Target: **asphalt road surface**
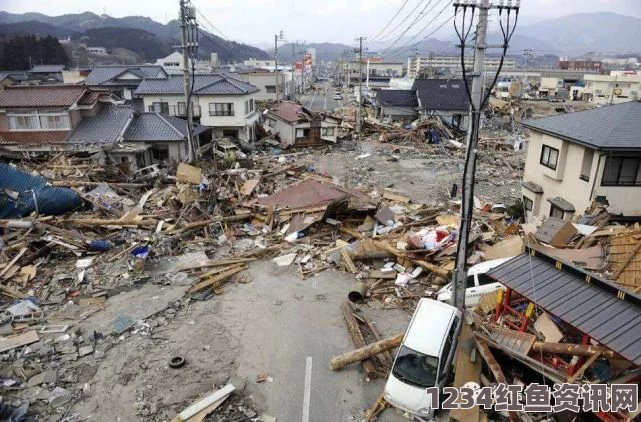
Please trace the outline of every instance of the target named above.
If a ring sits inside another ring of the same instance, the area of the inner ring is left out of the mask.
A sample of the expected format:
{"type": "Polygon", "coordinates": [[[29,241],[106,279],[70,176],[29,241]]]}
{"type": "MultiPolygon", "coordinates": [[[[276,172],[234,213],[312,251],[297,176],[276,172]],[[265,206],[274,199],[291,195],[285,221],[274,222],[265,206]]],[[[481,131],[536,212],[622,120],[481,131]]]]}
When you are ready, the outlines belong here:
{"type": "Polygon", "coordinates": [[[320,87],[315,91],[311,91],[304,95],[297,96],[297,99],[308,109],[315,112],[323,112],[325,111],[330,112],[344,104],[344,100],[334,100],[334,93],[337,88],[325,85],[320,87]]]}
{"type": "MultiPolygon", "coordinates": [[[[255,389],[254,399],[271,415],[284,422],[295,421],[309,422],[362,420],[363,410],[373,404],[383,389],[385,379],[365,381],[358,363],[335,373],[328,368],[332,356],[354,349],[339,308],[354,278],[340,272],[329,270],[302,281],[294,268],[279,267],[270,262],[255,262],[251,267],[253,282],[234,288],[226,288],[225,294],[217,297],[214,316],[234,334],[241,346],[237,354],[238,376],[248,379],[255,389]],[[266,371],[274,381],[255,385],[256,375],[266,371]]],[[[363,305],[362,311],[374,320],[384,338],[404,331],[411,316],[400,310],[377,310],[363,305]]],[[[394,409],[388,409],[379,421],[395,422],[405,420],[394,409]]]]}

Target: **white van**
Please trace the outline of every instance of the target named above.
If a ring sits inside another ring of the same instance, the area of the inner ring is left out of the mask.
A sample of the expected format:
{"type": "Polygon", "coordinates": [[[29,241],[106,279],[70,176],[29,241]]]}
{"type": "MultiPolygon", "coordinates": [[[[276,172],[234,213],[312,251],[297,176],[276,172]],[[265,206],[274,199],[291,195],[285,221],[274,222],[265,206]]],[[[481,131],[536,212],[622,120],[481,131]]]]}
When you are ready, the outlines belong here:
{"type": "Polygon", "coordinates": [[[453,306],[430,299],[422,298],[418,304],[397,354],[391,371],[384,389],[384,399],[398,409],[405,411],[423,418],[433,418],[435,410],[431,408],[432,399],[426,392],[425,388],[436,387],[442,388],[447,383],[456,349],[459,334],[462,324],[462,312],[453,306]]]}
{"type": "MultiPolygon", "coordinates": [[[[490,278],[487,274],[490,270],[512,259],[514,257],[505,258],[486,261],[473,266],[468,269],[465,296],[465,307],[473,307],[478,305],[481,296],[490,293],[495,292],[503,287],[503,285],[490,278]]],[[[439,289],[436,295],[438,301],[449,303],[453,303],[452,290],[452,282],[439,289]]]]}

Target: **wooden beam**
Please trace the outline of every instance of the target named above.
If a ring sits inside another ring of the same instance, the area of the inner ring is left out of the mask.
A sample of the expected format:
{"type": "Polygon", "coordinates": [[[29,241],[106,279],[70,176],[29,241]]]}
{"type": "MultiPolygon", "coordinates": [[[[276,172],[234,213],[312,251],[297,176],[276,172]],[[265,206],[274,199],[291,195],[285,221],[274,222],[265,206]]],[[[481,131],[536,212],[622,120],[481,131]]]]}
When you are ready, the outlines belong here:
{"type": "Polygon", "coordinates": [[[340,251],[342,258],[343,261],[346,267],[350,273],[355,274],[359,271],[358,270],[349,255],[345,248],[341,248],[340,251]]]}
{"type": "Polygon", "coordinates": [[[196,292],[205,288],[211,286],[216,283],[218,283],[224,280],[230,276],[244,270],[247,267],[244,265],[228,270],[208,279],[197,284],[188,290],[188,293],[196,292]]]}
{"type": "MultiPolygon", "coordinates": [[[[341,310],[343,314],[349,334],[356,348],[361,348],[366,346],[366,343],[358,325],[358,323],[353,313],[353,309],[349,301],[344,301],[341,305],[341,310]]],[[[366,359],[362,361],[362,366],[368,380],[376,377],[376,369],[371,359],[366,359]]]]}
{"type": "Polygon", "coordinates": [[[29,248],[22,248],[14,258],[7,264],[4,267],[0,272],[0,277],[4,277],[4,276],[9,270],[22,256],[27,250],[29,248]]]}
{"type": "Polygon", "coordinates": [[[402,342],[405,333],[400,333],[393,337],[388,338],[355,350],[333,357],[330,361],[330,370],[339,370],[353,363],[364,360],[386,351],[391,350],[399,346],[402,342]]]}
{"type": "Polygon", "coordinates": [[[548,353],[564,355],[572,355],[589,357],[595,354],[600,354],[609,358],[615,358],[619,356],[613,351],[600,346],[578,344],[560,343],[536,342],[532,345],[531,352],[541,353],[548,353]]]}

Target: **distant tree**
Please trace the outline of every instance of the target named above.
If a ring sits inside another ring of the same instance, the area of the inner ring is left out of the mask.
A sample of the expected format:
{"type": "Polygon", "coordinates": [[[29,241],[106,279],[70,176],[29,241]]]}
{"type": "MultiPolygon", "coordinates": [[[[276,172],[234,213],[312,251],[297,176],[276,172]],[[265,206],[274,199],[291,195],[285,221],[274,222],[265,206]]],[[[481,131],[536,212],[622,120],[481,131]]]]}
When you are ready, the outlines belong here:
{"type": "Polygon", "coordinates": [[[17,36],[8,40],[0,41],[2,48],[0,48],[0,69],[7,70],[20,70],[29,69],[30,65],[43,64],[59,64],[66,65],[70,62],[64,50],[56,38],[49,36],[43,38],[39,38],[34,35],[27,35],[25,36],[17,36]]]}

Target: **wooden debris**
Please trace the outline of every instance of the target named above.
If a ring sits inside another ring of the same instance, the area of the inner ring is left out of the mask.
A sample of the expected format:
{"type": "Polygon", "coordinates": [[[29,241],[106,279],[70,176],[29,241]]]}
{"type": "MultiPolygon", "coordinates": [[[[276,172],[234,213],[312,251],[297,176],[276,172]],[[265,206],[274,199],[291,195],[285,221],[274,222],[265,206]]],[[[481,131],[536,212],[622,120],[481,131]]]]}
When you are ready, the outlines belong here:
{"type": "Polygon", "coordinates": [[[399,346],[402,342],[404,334],[402,333],[395,336],[370,344],[366,346],[332,358],[330,362],[330,370],[339,370],[353,363],[367,359],[383,352],[391,350],[399,346]]]}
{"type": "MultiPolygon", "coordinates": [[[[366,343],[357,321],[353,314],[353,310],[349,301],[344,301],[341,306],[341,310],[346,323],[347,328],[355,347],[360,349],[366,346],[366,343]]],[[[373,363],[370,359],[364,359],[361,363],[367,379],[372,379],[376,377],[376,370],[373,363]]]]}

